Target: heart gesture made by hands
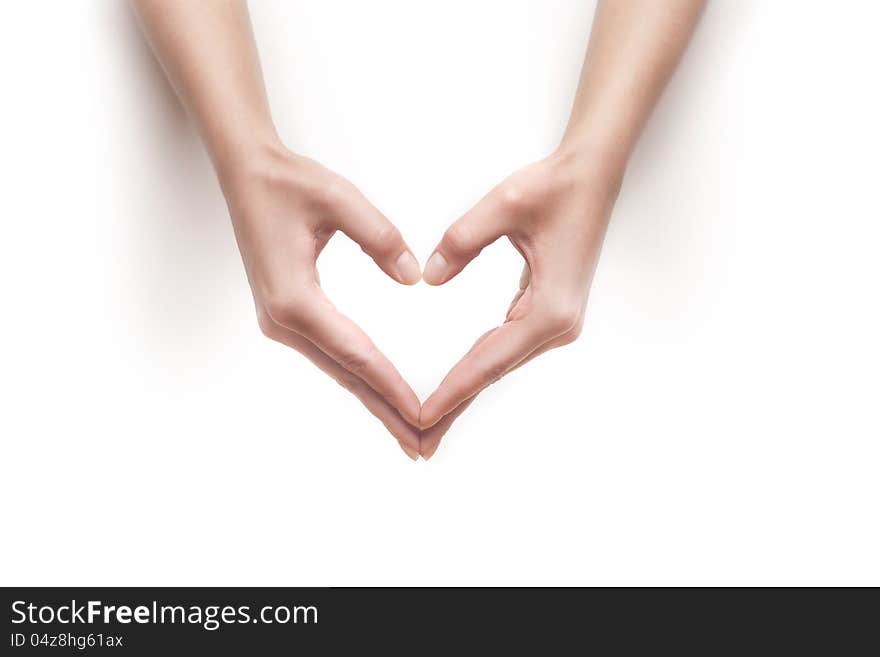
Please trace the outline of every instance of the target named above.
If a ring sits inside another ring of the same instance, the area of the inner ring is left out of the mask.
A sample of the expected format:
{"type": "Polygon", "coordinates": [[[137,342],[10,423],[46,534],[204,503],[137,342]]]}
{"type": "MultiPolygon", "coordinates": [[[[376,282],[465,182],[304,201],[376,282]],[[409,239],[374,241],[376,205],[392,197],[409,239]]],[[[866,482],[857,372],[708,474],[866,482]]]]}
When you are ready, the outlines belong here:
{"type": "Polygon", "coordinates": [[[667,0],[663,2],[599,2],[572,109],[562,140],[553,154],[512,174],[449,227],[422,271],[397,228],[349,182],[314,161],[285,149],[273,122],[245,2],[183,3],[164,0],[135,0],[140,22],[168,77],[200,131],[223,189],[254,298],[259,323],[265,335],[299,351],[359,398],[369,411],[382,421],[411,459],[430,458],[453,422],[485,387],[547,350],[576,340],[583,322],[588,292],[610,214],[630,155],[641,130],[693,32],[705,0],[667,0]],[[456,275],[488,245],[505,235],[526,261],[522,276],[504,322],[481,336],[423,404],[392,364],[361,329],[333,306],[321,289],[315,260],[337,230],[358,243],[383,271],[401,284],[444,284],[456,275]]]}
{"type": "Polygon", "coordinates": [[[382,421],[410,458],[431,458],[449,427],[485,387],[549,349],[571,343],[581,331],[589,286],[620,180],[604,180],[599,170],[589,171],[573,156],[560,151],[511,175],[449,227],[422,271],[397,228],[350,183],[311,159],[274,147],[225,185],[235,232],[254,297],[259,325],[265,335],[300,352],[357,397],[372,414],[382,421]],[[454,277],[488,245],[505,235],[526,260],[522,275],[504,322],[481,336],[423,404],[393,365],[358,326],[334,307],[321,288],[315,261],[336,230],[358,243],[383,271],[399,283],[411,285],[423,278],[430,285],[442,285],[454,277]]]}

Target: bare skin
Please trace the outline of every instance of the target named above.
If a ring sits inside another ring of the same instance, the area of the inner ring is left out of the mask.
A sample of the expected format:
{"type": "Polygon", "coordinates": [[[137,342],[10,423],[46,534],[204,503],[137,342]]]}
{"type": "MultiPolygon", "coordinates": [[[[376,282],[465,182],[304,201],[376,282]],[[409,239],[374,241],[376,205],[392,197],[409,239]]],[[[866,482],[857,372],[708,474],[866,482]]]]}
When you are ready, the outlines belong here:
{"type": "Polygon", "coordinates": [[[494,240],[506,235],[526,260],[521,281],[504,324],[483,335],[423,405],[399,373],[357,325],[336,310],[321,290],[314,261],[337,229],[359,244],[391,278],[406,285],[419,281],[419,265],[398,231],[350,182],[311,160],[285,149],[273,126],[246,4],[241,0],[134,0],[143,30],[203,138],[225,195],[263,332],[272,339],[296,349],[358,397],[368,410],[383,422],[410,458],[431,458],[445,432],[484,387],[543,352],[575,340],[581,331],[589,290],[607,224],[634,144],[696,25],[704,0],[600,0],[573,110],[562,143],[552,155],[513,174],[450,227],[425,267],[424,280],[435,286],[449,281],[494,240]]]}
{"type": "Polygon", "coordinates": [[[392,279],[412,285],[420,280],[420,267],[396,228],[349,182],[312,160],[289,152],[281,143],[271,117],[246,3],[239,0],[138,0],[134,3],[142,26],[156,54],[202,136],[215,167],[229,210],[255,303],[258,322],[265,335],[300,352],[360,399],[367,409],[383,422],[409,457],[418,459],[420,400],[390,362],[355,323],[337,311],[321,290],[314,261],[337,229],[359,244],[392,279]]]}
{"type": "Polygon", "coordinates": [[[526,260],[520,283],[503,324],[483,335],[423,404],[420,417],[422,457],[431,458],[451,421],[487,386],[545,351],[573,342],[581,332],[590,287],[608,222],[621,184],[628,159],[643,126],[685,48],[704,4],[703,0],[605,0],[598,3],[589,44],[570,121],[559,148],[544,160],[528,165],[505,180],[448,229],[424,268],[424,281],[439,286],[455,276],[488,245],[505,235],[526,260]]]}

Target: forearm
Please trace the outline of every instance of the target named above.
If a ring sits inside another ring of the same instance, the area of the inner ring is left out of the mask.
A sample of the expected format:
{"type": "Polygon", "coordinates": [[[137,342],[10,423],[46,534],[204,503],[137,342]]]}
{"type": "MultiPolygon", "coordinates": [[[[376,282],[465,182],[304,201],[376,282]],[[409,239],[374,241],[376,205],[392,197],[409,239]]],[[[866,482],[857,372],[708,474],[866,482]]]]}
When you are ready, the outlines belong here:
{"type": "Polygon", "coordinates": [[[600,0],[597,6],[590,39],[571,116],[560,147],[561,151],[599,161],[604,169],[613,175],[622,177],[626,162],[645,123],[682,54],[692,34],[705,0],[600,0]]]}
{"type": "Polygon", "coordinates": [[[419,399],[395,368],[356,324],[337,310],[320,289],[316,260],[331,236],[340,231],[355,240],[386,274],[401,283],[413,284],[420,279],[420,267],[397,229],[349,182],[314,161],[288,152],[281,144],[272,121],[245,0],[133,0],[146,36],[205,142],[226,197],[236,237],[253,294],[258,324],[266,336],[298,351],[350,391],[390,430],[410,458],[419,458],[419,399]]]}
{"type": "Polygon", "coordinates": [[[242,0],[133,0],[144,32],[164,70],[198,129],[221,179],[234,175],[235,169],[263,146],[277,143],[277,136],[271,117],[246,3],[242,0]]]}
{"type": "Polygon", "coordinates": [[[506,235],[523,256],[525,265],[519,286],[502,325],[483,335],[423,404],[420,416],[422,454],[430,458],[448,424],[490,383],[550,349],[568,344],[577,338],[583,325],[589,289],[605,232],[630,151],[692,34],[703,0],[600,0],[571,118],[560,147],[553,154],[512,174],[449,228],[425,267],[424,280],[438,286],[452,279],[489,244],[506,235]]]}

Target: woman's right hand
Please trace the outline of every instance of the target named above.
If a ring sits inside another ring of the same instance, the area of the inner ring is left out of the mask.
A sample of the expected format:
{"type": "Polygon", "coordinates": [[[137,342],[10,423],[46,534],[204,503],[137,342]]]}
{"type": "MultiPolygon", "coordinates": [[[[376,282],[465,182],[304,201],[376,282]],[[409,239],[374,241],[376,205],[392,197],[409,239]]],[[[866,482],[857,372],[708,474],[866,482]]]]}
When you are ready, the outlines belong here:
{"type": "Polygon", "coordinates": [[[337,310],[321,290],[316,264],[317,256],[338,229],[357,242],[385,273],[398,282],[410,285],[420,281],[420,266],[398,231],[351,183],[312,160],[294,154],[280,146],[271,146],[238,161],[233,172],[221,172],[220,177],[255,303],[260,329],[270,338],[297,350],[357,397],[393,434],[406,454],[414,460],[418,458],[420,401],[392,364],[356,324],[337,310]]]}

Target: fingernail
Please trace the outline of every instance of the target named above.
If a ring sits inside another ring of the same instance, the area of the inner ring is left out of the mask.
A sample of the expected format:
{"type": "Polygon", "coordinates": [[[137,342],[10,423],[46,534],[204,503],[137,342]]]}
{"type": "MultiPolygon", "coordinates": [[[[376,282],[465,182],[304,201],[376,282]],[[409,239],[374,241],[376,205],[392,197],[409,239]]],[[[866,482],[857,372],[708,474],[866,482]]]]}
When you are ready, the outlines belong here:
{"type": "Polygon", "coordinates": [[[401,448],[412,461],[417,461],[419,456],[419,452],[418,451],[407,446],[400,442],[399,444],[401,448]]]}
{"type": "Polygon", "coordinates": [[[423,278],[428,284],[435,285],[442,283],[445,277],[448,266],[448,262],[441,253],[436,252],[429,258],[424,271],[423,278]]]}
{"type": "Polygon", "coordinates": [[[439,445],[439,441],[432,446],[427,448],[422,454],[422,458],[427,461],[433,456],[439,445]]]}
{"type": "Polygon", "coordinates": [[[436,418],[436,419],[431,416],[422,413],[419,420],[419,427],[422,431],[430,428],[436,424],[441,418],[436,418]]]}
{"type": "Polygon", "coordinates": [[[399,257],[396,262],[396,270],[398,275],[398,279],[402,282],[409,285],[417,283],[421,277],[421,273],[419,265],[414,256],[408,251],[404,251],[399,257]]]}

